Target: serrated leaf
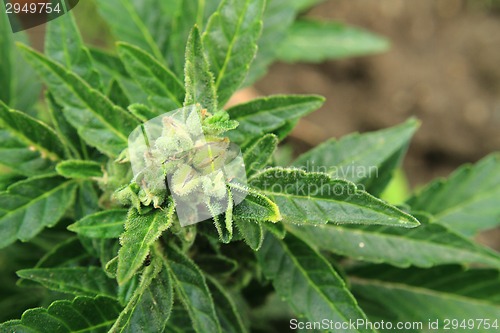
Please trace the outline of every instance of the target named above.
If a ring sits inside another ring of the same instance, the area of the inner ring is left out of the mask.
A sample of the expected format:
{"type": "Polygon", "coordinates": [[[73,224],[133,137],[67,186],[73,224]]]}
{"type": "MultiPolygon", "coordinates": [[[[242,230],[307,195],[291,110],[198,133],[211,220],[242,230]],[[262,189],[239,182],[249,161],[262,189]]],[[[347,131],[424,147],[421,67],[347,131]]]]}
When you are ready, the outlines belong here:
{"type": "Polygon", "coordinates": [[[102,69],[104,69],[111,74],[112,77],[116,77],[122,79],[131,79],[131,78],[124,65],[120,58],[116,55],[106,52],[101,49],[95,48],[90,48],[89,51],[98,68],[99,68],[101,73],[105,71],[102,69]]]}
{"type": "Polygon", "coordinates": [[[171,34],[168,43],[168,49],[165,54],[169,64],[175,73],[180,77],[184,75],[185,61],[185,50],[187,40],[194,25],[197,25],[199,29],[203,29],[205,23],[206,17],[213,12],[218,4],[218,1],[193,0],[191,1],[177,1],[178,3],[175,9],[170,12],[174,13],[171,28],[171,34]],[[215,6],[215,8],[210,8],[215,6]]]}
{"type": "MultiPolygon", "coordinates": [[[[366,317],[347,288],[344,282],[323,257],[298,238],[290,234],[282,241],[267,233],[262,247],[257,253],[257,258],[265,276],[272,281],[276,291],[292,308],[299,318],[304,318],[312,322],[319,321],[325,318],[338,322],[346,322],[366,319],[366,317]]],[[[350,330],[354,332],[374,332],[365,328],[357,330],[350,330]]]]}
{"type": "Polygon", "coordinates": [[[244,188],[231,182],[230,187],[234,194],[240,192],[244,199],[239,204],[234,207],[233,212],[234,217],[241,220],[259,221],[265,221],[276,222],[281,220],[281,218],[279,207],[271,200],[266,196],[254,189],[248,188],[244,188]]]}
{"type": "Polygon", "coordinates": [[[77,296],[107,296],[112,298],[116,298],[117,287],[116,283],[105,275],[103,271],[100,267],[88,266],[90,267],[56,268],[44,268],[24,269],[16,272],[19,277],[37,282],[49,289],[60,292],[73,294],[77,296]]]}
{"type": "Polygon", "coordinates": [[[103,169],[102,165],[96,162],[91,161],[87,160],[67,160],[62,162],[61,162],[56,165],[56,170],[58,174],[66,178],[72,178],[83,179],[94,178],[103,176],[103,169]]]}
{"type": "Polygon", "coordinates": [[[247,177],[250,177],[255,174],[259,172],[267,166],[269,162],[277,148],[278,142],[279,141],[277,136],[273,134],[266,134],[243,152],[243,159],[245,164],[245,168],[247,173],[247,177]]]}
{"type": "MultiPolygon", "coordinates": [[[[407,322],[424,322],[423,331],[427,331],[425,326],[431,319],[431,322],[439,321],[439,329],[432,331],[441,332],[448,332],[444,328],[444,319],[457,319],[459,323],[456,328],[450,325],[454,332],[471,332],[471,327],[464,328],[459,326],[462,320],[481,318],[489,320],[491,324],[497,319],[500,312],[500,306],[489,301],[475,298],[474,295],[465,296],[448,292],[394,282],[376,280],[360,279],[352,279],[354,295],[358,295],[361,305],[368,303],[375,304],[382,308],[386,315],[393,315],[392,322],[400,321],[407,322]]],[[[484,325],[479,326],[475,325],[472,329],[475,332],[490,332],[492,328],[486,329],[484,325]]],[[[466,287],[469,288],[479,281],[469,281],[466,287]]],[[[489,282],[495,283],[498,291],[499,284],[498,280],[489,282]]]]}
{"type": "Polygon", "coordinates": [[[208,276],[206,278],[208,287],[211,292],[214,299],[215,309],[220,322],[221,326],[223,332],[242,333],[249,332],[244,325],[239,310],[236,306],[231,296],[217,280],[208,276]]]}
{"type": "Polygon", "coordinates": [[[425,269],[412,267],[407,269],[402,269],[386,265],[368,265],[348,270],[350,276],[367,280],[373,279],[375,276],[377,281],[403,284],[435,291],[483,301],[500,306],[500,272],[495,269],[479,269],[477,268],[467,269],[461,266],[453,265],[446,265],[425,269]]]}
{"type": "Polygon", "coordinates": [[[264,171],[252,178],[251,185],[259,189],[262,194],[266,195],[277,204],[283,218],[283,222],[297,224],[325,224],[329,222],[343,224],[371,224],[388,225],[409,228],[418,226],[419,222],[412,216],[372,196],[366,192],[359,190],[354,183],[338,179],[331,179],[328,175],[319,173],[307,173],[301,170],[295,169],[271,168],[264,171]]]}
{"type": "Polygon", "coordinates": [[[291,120],[296,120],[321,107],[324,102],[324,98],[319,96],[307,95],[277,95],[269,97],[256,99],[244,104],[242,104],[229,108],[227,111],[231,118],[239,122],[238,128],[228,133],[231,141],[240,144],[253,142],[267,133],[273,133],[291,120]]]}
{"type": "Polygon", "coordinates": [[[125,222],[127,221],[127,210],[123,209],[114,209],[110,210],[107,210],[83,217],[84,218],[69,226],[68,229],[81,235],[93,238],[118,238],[123,232],[125,222]]]}
{"type": "Polygon", "coordinates": [[[128,107],[129,111],[135,116],[139,119],[144,122],[146,122],[151,119],[159,115],[153,111],[148,107],[146,105],[140,104],[133,104],[128,107]]]}
{"type": "Polygon", "coordinates": [[[236,271],[238,267],[238,263],[234,260],[222,255],[217,255],[201,254],[194,257],[193,259],[202,271],[208,274],[215,275],[228,275],[236,271]]]}
{"type": "Polygon", "coordinates": [[[173,307],[171,315],[166,328],[163,333],[196,333],[195,329],[192,326],[191,320],[187,311],[181,304],[177,305],[177,304],[173,307]]]}
{"type": "Polygon", "coordinates": [[[179,80],[172,72],[161,63],[150,55],[137,47],[126,43],[118,43],[118,52],[127,70],[134,79],[150,96],[151,103],[160,108],[166,107],[170,109],[163,111],[169,111],[181,107],[185,93],[183,84],[179,80]]]}
{"type": "Polygon", "coordinates": [[[128,302],[125,308],[120,315],[116,322],[108,333],[125,332],[135,333],[138,332],[162,332],[166,325],[172,308],[173,298],[172,282],[166,268],[162,267],[161,260],[157,257],[152,262],[144,271],[139,285],[128,302]]]}
{"type": "Polygon", "coordinates": [[[125,97],[121,96],[119,101],[115,101],[113,96],[108,92],[108,96],[115,104],[124,108],[125,98],[136,103],[146,103],[148,99],[146,92],[142,90],[138,84],[132,79],[120,58],[116,55],[100,50],[101,49],[90,48],[90,52],[95,63],[96,67],[103,78],[103,81],[109,85],[111,85],[114,81],[119,82],[119,84],[125,94],[125,97]]]}
{"type": "Polygon", "coordinates": [[[164,263],[169,270],[173,280],[176,293],[185,306],[189,314],[194,330],[199,333],[211,332],[218,333],[222,332],[215,310],[214,303],[204,277],[198,267],[187,257],[179,250],[173,247],[169,247],[166,251],[166,258],[164,258],[164,263]]]}
{"type": "Polygon", "coordinates": [[[125,231],[120,237],[121,248],[118,255],[119,257],[117,273],[117,279],[120,285],[131,279],[136,272],[142,265],[150,250],[150,246],[161,236],[162,232],[168,229],[173,221],[174,205],[171,200],[165,211],[161,210],[154,210],[142,216],[134,207],[130,209],[125,226],[125,231]]]}
{"type": "Polygon", "coordinates": [[[304,61],[311,62],[319,62],[331,59],[337,59],[383,52],[389,48],[389,42],[384,38],[361,29],[348,26],[341,23],[333,22],[325,22],[308,19],[296,21],[291,27],[288,32],[288,36],[280,46],[278,50],[278,58],[283,61],[292,62],[304,61]]]}
{"type": "Polygon", "coordinates": [[[211,213],[213,222],[219,236],[219,240],[223,243],[228,243],[232,240],[233,234],[233,203],[231,191],[227,191],[228,196],[227,199],[227,203],[228,205],[225,212],[221,214],[217,214],[217,208],[219,203],[216,201],[215,205],[211,202],[210,198],[205,202],[206,206],[211,213]]]}
{"type": "Polygon", "coordinates": [[[54,163],[47,158],[42,156],[40,152],[29,148],[29,147],[11,134],[6,130],[0,128],[0,142],[2,142],[0,149],[0,166],[6,167],[16,174],[26,176],[31,176],[49,173],[49,172],[53,172],[54,163]]]}
{"type": "Polygon", "coordinates": [[[52,125],[60,140],[64,147],[67,156],[74,158],[80,158],[80,149],[84,150],[83,144],[75,128],[71,126],[63,114],[63,109],[55,100],[52,94],[46,92],[45,96],[45,100],[47,104],[48,113],[49,113],[52,125]]]}
{"type": "Polygon", "coordinates": [[[53,160],[61,159],[65,153],[61,142],[54,131],[45,124],[38,120],[19,111],[10,109],[7,105],[0,101],[0,127],[4,128],[22,141],[38,150],[44,155],[53,160]]]}
{"type": "Polygon", "coordinates": [[[59,104],[65,106],[64,113],[69,122],[77,129],[81,138],[104,153],[115,158],[127,145],[127,137],[137,127],[138,121],[124,110],[110,102],[103,94],[89,86],[85,81],[44,56],[24,46],[21,46],[23,53],[29,62],[33,64],[37,72],[45,81],[59,104]]]}
{"type": "Polygon", "coordinates": [[[120,310],[119,304],[115,301],[106,297],[101,297],[93,298],[82,296],[76,298],[72,301],[64,300],[59,300],[52,303],[47,309],[43,308],[37,308],[28,310],[23,314],[21,319],[9,321],[0,325],[0,331],[4,332],[56,333],[85,332],[106,332],[116,319],[120,310]]]}
{"type": "Polygon", "coordinates": [[[75,205],[75,218],[80,219],[86,216],[94,213],[100,210],[99,203],[99,194],[96,189],[96,185],[92,181],[88,180],[82,180],[84,181],[79,181],[79,183],[75,205]]]}
{"type": "Polygon", "coordinates": [[[223,0],[220,4],[218,9],[210,18],[203,36],[203,43],[213,72],[215,76],[215,85],[218,96],[219,105],[224,105],[232,95],[242,84],[247,74],[250,65],[257,51],[257,41],[261,33],[262,27],[262,18],[265,2],[264,0],[223,0]]]}
{"type": "Polygon", "coordinates": [[[493,228],[500,225],[500,211],[497,206],[500,199],[500,155],[494,154],[483,159],[475,165],[464,166],[457,170],[446,180],[438,180],[431,183],[406,202],[415,210],[421,210],[433,214],[434,220],[465,236],[472,236],[480,231],[493,228]]]}
{"type": "Polygon", "coordinates": [[[261,225],[258,221],[246,220],[234,219],[235,225],[236,227],[243,237],[244,241],[255,251],[258,251],[262,245],[264,233],[263,229],[261,225]]]}
{"type": "Polygon", "coordinates": [[[109,0],[102,2],[97,2],[98,8],[101,15],[110,26],[117,40],[127,42],[136,45],[147,52],[152,54],[158,59],[163,59],[163,50],[170,30],[168,26],[169,20],[167,11],[163,11],[164,5],[162,0],[144,1],[120,0],[109,0]]]}
{"type": "Polygon", "coordinates": [[[89,51],[85,46],[82,39],[73,17],[73,13],[70,12],[57,19],[50,21],[47,25],[47,30],[45,40],[45,53],[50,59],[59,63],[67,68],[86,81],[94,88],[101,89],[102,85],[99,74],[93,67],[92,58],[89,51]]]}
{"type": "Polygon", "coordinates": [[[333,178],[341,178],[362,185],[369,193],[378,194],[383,190],[390,180],[394,170],[399,164],[405,152],[414,133],[418,127],[418,121],[411,119],[401,125],[379,131],[362,134],[352,134],[339,140],[332,139],[316,147],[299,157],[292,165],[310,172],[321,172],[329,174],[333,178]]]}
{"type": "Polygon", "coordinates": [[[281,222],[276,223],[266,222],[261,222],[261,224],[266,230],[270,232],[276,237],[279,239],[284,239],[287,233],[286,229],[283,223],[281,222]]]}
{"type": "Polygon", "coordinates": [[[296,234],[318,248],[364,261],[378,263],[387,263],[400,267],[407,267],[411,265],[422,267],[429,267],[437,265],[456,263],[468,264],[475,263],[481,263],[489,266],[500,267],[500,255],[486,248],[480,246],[454,233],[443,226],[436,224],[424,223],[416,229],[408,230],[399,228],[375,226],[350,226],[346,225],[332,226],[328,225],[324,226],[311,227],[305,226],[290,228],[296,234]]]}
{"type": "Polygon", "coordinates": [[[127,95],[126,92],[120,83],[116,79],[112,79],[107,93],[108,98],[115,104],[125,109],[127,109],[131,103],[130,100],[127,95]]]}
{"type": "Polygon", "coordinates": [[[71,237],[57,244],[53,245],[52,249],[43,256],[38,262],[35,266],[35,268],[43,268],[66,267],[70,267],[81,266],[85,263],[89,256],[86,252],[80,241],[75,237],[71,237]]]}
{"type": "Polygon", "coordinates": [[[210,113],[214,113],[218,111],[217,100],[217,94],[214,82],[213,74],[210,71],[208,61],[205,56],[200,34],[197,25],[192,30],[187,43],[185,61],[185,80],[186,94],[184,102],[184,107],[198,103],[210,113]]]}
{"type": "Polygon", "coordinates": [[[51,176],[45,176],[25,180],[14,184],[8,188],[7,192],[0,193],[0,232],[3,236],[0,240],[0,249],[6,246],[18,239],[24,241],[31,239],[36,235],[45,227],[50,227],[55,225],[61,218],[69,207],[73,205],[75,198],[76,185],[73,181],[69,181],[59,177],[51,176]]]}

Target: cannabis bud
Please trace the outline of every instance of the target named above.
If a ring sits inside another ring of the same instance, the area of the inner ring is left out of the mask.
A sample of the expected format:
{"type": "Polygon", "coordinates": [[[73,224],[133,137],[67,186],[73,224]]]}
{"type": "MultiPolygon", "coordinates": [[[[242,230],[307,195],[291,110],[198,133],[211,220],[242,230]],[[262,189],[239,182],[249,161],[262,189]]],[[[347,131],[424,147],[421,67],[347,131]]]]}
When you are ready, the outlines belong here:
{"type": "Polygon", "coordinates": [[[240,149],[226,138],[219,135],[225,131],[235,127],[236,125],[221,114],[211,115],[198,104],[176,110],[155,118],[141,125],[133,131],[129,137],[128,150],[134,176],[131,186],[121,190],[118,197],[128,196],[128,202],[159,208],[170,194],[174,200],[180,224],[185,226],[209,219],[240,203],[246,195],[245,191],[231,191],[229,184],[236,183],[239,189],[246,187],[246,172],[240,149]],[[135,192],[138,198],[130,199],[131,192],[135,192]]]}

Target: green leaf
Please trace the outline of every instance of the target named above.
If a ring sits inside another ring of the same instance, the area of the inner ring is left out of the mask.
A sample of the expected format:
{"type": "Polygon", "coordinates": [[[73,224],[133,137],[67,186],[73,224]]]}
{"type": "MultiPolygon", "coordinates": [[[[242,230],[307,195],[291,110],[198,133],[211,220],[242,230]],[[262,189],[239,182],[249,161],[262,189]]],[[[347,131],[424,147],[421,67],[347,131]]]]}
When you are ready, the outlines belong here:
{"type": "Polygon", "coordinates": [[[174,13],[171,28],[171,34],[168,43],[168,49],[165,55],[169,64],[175,73],[180,77],[184,75],[185,63],[185,54],[186,44],[194,25],[197,25],[199,29],[203,29],[207,9],[210,13],[214,12],[210,8],[219,1],[193,0],[191,1],[176,1],[180,2],[172,12],[174,13]]]}
{"type": "Polygon", "coordinates": [[[72,13],[68,13],[57,19],[51,20],[47,25],[47,31],[45,41],[45,53],[50,59],[59,63],[89,83],[93,87],[97,89],[103,88],[99,74],[94,68],[92,58],[89,51],[84,44],[79,31],[77,27],[72,13]]]}
{"type": "Polygon", "coordinates": [[[457,170],[446,180],[438,180],[431,183],[406,202],[415,210],[421,210],[433,214],[434,220],[465,236],[472,236],[480,231],[493,228],[500,225],[500,212],[497,205],[500,200],[500,154],[493,154],[483,159],[475,165],[466,165],[457,170]]]}
{"type": "MultiPolygon", "coordinates": [[[[327,261],[304,242],[290,234],[282,241],[275,238],[268,233],[265,238],[262,248],[257,253],[257,258],[265,276],[272,281],[276,291],[292,308],[299,318],[304,318],[310,321],[320,321],[326,318],[335,322],[346,322],[366,319],[366,317],[347,288],[344,282],[327,261]]],[[[374,332],[368,329],[352,330],[352,332],[374,332]]]]}
{"type": "Polygon", "coordinates": [[[203,272],[207,274],[220,276],[221,275],[229,275],[235,272],[238,267],[238,263],[234,260],[222,255],[199,254],[194,257],[195,262],[203,272]]]}
{"type": "Polygon", "coordinates": [[[274,202],[257,190],[249,188],[243,188],[237,184],[231,183],[230,187],[233,192],[233,194],[239,192],[246,197],[239,204],[234,207],[233,212],[234,217],[241,220],[258,221],[265,221],[276,222],[281,220],[280,210],[274,202]]]}
{"type": "Polygon", "coordinates": [[[123,108],[127,108],[131,101],[138,103],[146,103],[148,99],[147,93],[132,79],[120,58],[113,54],[108,53],[98,49],[90,49],[91,54],[97,68],[103,78],[103,81],[110,86],[107,96],[117,105],[123,108]],[[114,82],[118,82],[119,88],[123,91],[119,92],[126,95],[117,97],[116,94],[118,89],[116,85],[112,86],[114,82]]]}
{"type": "Polygon", "coordinates": [[[142,121],[145,122],[159,115],[157,114],[148,107],[146,105],[140,104],[133,104],[128,107],[129,111],[135,116],[142,121]]]}
{"type": "Polygon", "coordinates": [[[66,180],[60,177],[50,176],[44,176],[25,180],[14,184],[8,188],[7,192],[0,193],[0,234],[2,234],[0,241],[0,249],[6,246],[17,240],[27,241],[35,236],[45,227],[50,227],[55,225],[65,213],[67,209],[73,205],[75,198],[76,183],[66,180]]]}
{"type": "Polygon", "coordinates": [[[25,61],[20,55],[18,50],[14,46],[15,41],[24,43],[28,43],[28,38],[25,32],[21,32],[13,33],[10,27],[9,22],[3,2],[0,6],[1,11],[0,16],[0,59],[3,59],[0,63],[0,88],[0,100],[11,107],[19,110],[30,111],[39,98],[39,94],[42,87],[40,81],[33,78],[32,73],[33,69],[25,61]]]}
{"type": "Polygon", "coordinates": [[[267,166],[268,166],[269,162],[277,148],[278,142],[279,141],[277,136],[273,134],[266,134],[252,145],[244,151],[243,157],[247,174],[247,178],[259,172],[267,166]]]}
{"type": "Polygon", "coordinates": [[[9,109],[7,105],[0,101],[0,126],[6,129],[12,134],[27,144],[40,151],[42,155],[54,160],[61,159],[64,155],[64,150],[62,144],[54,131],[45,124],[38,120],[21,112],[15,110],[9,109]]]}
{"type": "Polygon", "coordinates": [[[119,0],[96,1],[101,15],[110,26],[117,40],[122,41],[136,45],[147,52],[154,55],[158,59],[163,59],[162,49],[169,33],[168,22],[168,12],[162,10],[164,7],[162,0],[144,1],[119,0]]]}
{"type": "Polygon", "coordinates": [[[77,129],[79,134],[88,144],[113,157],[118,156],[121,151],[126,148],[128,136],[139,123],[135,118],[124,110],[111,103],[108,98],[98,91],[94,89],[79,77],[68,71],[61,66],[29,48],[21,46],[22,51],[30,63],[32,63],[39,74],[46,82],[58,104],[65,106],[64,113],[69,122],[77,129]]]}
{"type": "Polygon", "coordinates": [[[109,333],[124,332],[136,333],[137,332],[163,332],[169,317],[172,308],[173,300],[173,292],[171,279],[166,268],[162,268],[162,264],[158,256],[144,271],[139,285],[128,302],[125,308],[121,313],[118,319],[109,332],[109,333]]]}
{"type": "Polygon", "coordinates": [[[131,103],[124,89],[120,83],[116,79],[112,79],[108,90],[107,95],[112,102],[117,105],[125,109],[128,108],[131,103]]]}
{"type": "Polygon", "coordinates": [[[217,95],[213,75],[210,71],[208,61],[205,55],[199,31],[196,25],[192,30],[187,43],[185,61],[185,80],[186,94],[184,104],[186,106],[192,105],[198,103],[209,112],[213,113],[218,111],[217,102],[217,95]]]}
{"type": "Polygon", "coordinates": [[[258,51],[256,57],[252,63],[247,77],[244,83],[245,86],[250,86],[260,78],[266,74],[269,65],[276,60],[279,46],[286,37],[287,33],[295,18],[296,12],[290,4],[290,0],[267,0],[263,17],[263,23],[262,34],[258,41],[258,51]]]}
{"type": "Polygon", "coordinates": [[[84,218],[69,226],[68,229],[81,235],[92,238],[118,238],[123,231],[125,222],[127,221],[127,210],[123,209],[112,209],[86,216],[84,218]]]}
{"type": "Polygon", "coordinates": [[[167,230],[173,221],[174,205],[171,201],[165,211],[159,210],[155,210],[142,216],[134,207],[130,209],[125,226],[125,231],[120,238],[120,242],[122,246],[119,251],[119,257],[117,275],[117,279],[120,285],[122,285],[133,277],[136,272],[143,264],[150,250],[150,246],[160,237],[163,231],[167,230]]]}
{"type": "Polygon", "coordinates": [[[176,293],[185,306],[189,314],[194,330],[199,333],[212,332],[222,332],[215,310],[214,303],[204,277],[198,267],[183,253],[179,250],[173,247],[169,247],[166,251],[166,258],[164,258],[164,264],[169,270],[175,286],[176,293]]]}
{"type": "Polygon", "coordinates": [[[187,311],[182,305],[175,304],[173,308],[170,318],[167,324],[166,330],[162,333],[196,333],[196,330],[192,326],[191,320],[187,311]]]}
{"type": "Polygon", "coordinates": [[[83,179],[94,178],[103,176],[103,169],[102,165],[96,162],[85,160],[68,160],[58,163],[56,169],[57,173],[66,178],[79,178],[83,179]]]}
{"type": "Polygon", "coordinates": [[[79,181],[79,185],[75,205],[75,218],[80,219],[86,216],[94,213],[100,210],[99,203],[99,194],[96,189],[96,184],[89,180],[82,180],[84,181],[79,181]]]}
{"type": "Polygon", "coordinates": [[[396,228],[373,226],[329,226],[331,225],[312,227],[305,226],[289,228],[296,234],[321,249],[360,260],[377,263],[386,263],[400,267],[407,267],[411,265],[422,267],[429,267],[437,265],[456,263],[463,264],[480,263],[495,267],[500,267],[500,255],[486,248],[480,246],[458,235],[438,224],[423,223],[420,227],[410,230],[396,228]]]}
{"type": "Polygon", "coordinates": [[[183,84],[179,80],[172,72],[161,63],[145,52],[135,46],[124,43],[118,43],[118,52],[127,70],[134,79],[150,96],[151,103],[160,108],[166,107],[171,108],[163,111],[169,111],[182,106],[182,102],[184,98],[185,93],[183,84]]]}
{"type": "Polygon", "coordinates": [[[82,151],[85,147],[80,139],[76,130],[66,119],[63,114],[63,108],[55,102],[54,96],[50,93],[46,91],[45,98],[47,106],[48,111],[52,125],[63,145],[67,156],[75,158],[80,158],[80,148],[82,151]]]}
{"type": "Polygon", "coordinates": [[[389,48],[389,42],[384,38],[361,29],[347,26],[341,23],[333,22],[324,22],[312,20],[299,20],[294,23],[288,33],[288,36],[280,46],[278,50],[278,58],[283,61],[292,62],[304,61],[311,62],[319,62],[331,59],[337,59],[383,52],[389,48]]]}
{"type": "MultiPolygon", "coordinates": [[[[423,322],[426,326],[429,321],[434,322],[438,319],[440,329],[432,331],[441,332],[448,332],[444,328],[444,319],[458,319],[459,325],[462,320],[472,318],[488,319],[491,323],[499,318],[500,306],[487,300],[477,299],[473,294],[466,296],[447,291],[434,290],[421,286],[413,286],[395,282],[359,279],[352,280],[354,294],[359,296],[361,305],[367,303],[376,304],[387,315],[393,314],[392,322],[403,321],[423,322]]],[[[463,279],[464,289],[483,283],[477,280],[463,279]]],[[[474,326],[471,331],[478,332],[491,332],[491,329],[487,329],[483,326],[474,326]]],[[[453,328],[453,332],[471,332],[469,326],[465,329],[461,327],[453,328]]],[[[495,284],[493,289],[499,290],[498,279],[483,282],[495,284]]],[[[446,279],[454,279],[458,277],[446,275],[446,279]]],[[[427,331],[425,326],[423,331],[427,331]]]]}
{"type": "Polygon", "coordinates": [[[287,233],[284,224],[280,222],[276,223],[266,222],[261,222],[261,225],[279,239],[284,239],[287,233]]]}
{"type": "Polygon", "coordinates": [[[55,268],[44,268],[24,269],[16,272],[19,277],[35,281],[49,289],[60,292],[73,294],[77,296],[107,296],[112,298],[116,298],[117,287],[113,280],[109,279],[100,267],[88,266],[90,267],[55,268]]]}
{"type": "Polygon", "coordinates": [[[11,81],[13,77],[12,72],[13,72],[12,65],[12,55],[11,53],[13,49],[12,31],[9,26],[9,22],[5,9],[4,4],[1,4],[0,7],[1,11],[0,16],[0,58],[3,60],[0,64],[0,86],[3,87],[0,91],[0,100],[9,105],[12,93],[12,88],[11,81]]]}
{"type": "Polygon", "coordinates": [[[231,141],[240,144],[252,142],[260,138],[265,134],[274,132],[286,124],[290,120],[296,120],[321,107],[324,102],[324,98],[319,96],[307,95],[277,95],[269,97],[256,99],[247,103],[235,106],[227,110],[231,118],[238,121],[239,125],[237,129],[228,133],[231,141]]]}
{"type": "Polygon", "coordinates": [[[371,193],[378,194],[383,190],[390,180],[395,168],[399,165],[412,137],[418,126],[418,121],[412,119],[398,126],[380,131],[363,134],[352,134],[339,140],[332,139],[316,147],[299,157],[292,165],[310,172],[321,172],[329,174],[333,178],[341,178],[358,184],[371,193]]]}
{"type": "Polygon", "coordinates": [[[89,256],[86,252],[80,241],[75,237],[70,237],[52,246],[51,250],[46,253],[36,264],[35,268],[69,267],[81,266],[86,263],[89,256]]]}
{"type": "MultiPolygon", "coordinates": [[[[219,240],[223,243],[228,243],[232,240],[233,234],[233,221],[232,217],[233,213],[233,206],[232,195],[230,191],[227,191],[228,195],[228,205],[225,212],[221,214],[217,214],[216,206],[208,199],[205,203],[212,216],[213,222],[219,236],[219,240]]],[[[218,205],[217,201],[215,204],[218,205]]]]}
{"type": "Polygon", "coordinates": [[[92,57],[98,67],[100,72],[108,72],[113,77],[121,79],[131,79],[131,78],[125,67],[125,66],[119,57],[113,54],[106,52],[101,49],[95,48],[90,48],[89,50],[92,57]]]}
{"type": "Polygon", "coordinates": [[[211,68],[215,76],[215,86],[219,96],[218,100],[220,105],[224,105],[232,95],[242,84],[248,72],[251,63],[255,56],[257,49],[257,41],[261,33],[262,27],[262,19],[265,2],[264,0],[223,0],[220,4],[218,9],[209,19],[203,38],[203,44],[207,53],[211,68]]]}
{"type": "Polygon", "coordinates": [[[212,294],[214,300],[215,308],[223,332],[244,333],[248,331],[244,325],[240,313],[241,310],[237,308],[234,301],[228,292],[227,293],[223,286],[218,283],[216,279],[207,276],[206,278],[208,286],[212,294]]]}
{"type": "Polygon", "coordinates": [[[427,269],[417,268],[400,269],[387,265],[367,265],[349,270],[349,275],[363,279],[371,279],[375,277],[377,281],[405,284],[412,286],[474,299],[481,300],[500,306],[500,271],[493,269],[465,269],[464,267],[456,265],[449,265],[439,266],[427,269]]]}
{"type": "MultiPolygon", "coordinates": [[[[3,192],[12,184],[23,179],[23,177],[15,174],[9,173],[5,173],[0,174],[0,192],[3,192]]],[[[0,149],[0,158],[2,154],[1,150],[0,149]]],[[[1,136],[1,130],[0,132],[0,138],[1,136]]]]}
{"type": "Polygon", "coordinates": [[[235,218],[234,221],[236,226],[238,230],[241,234],[246,243],[255,251],[259,250],[261,246],[263,241],[264,233],[263,229],[261,225],[258,221],[246,220],[242,220],[235,218]]]}
{"type": "Polygon", "coordinates": [[[21,319],[9,321],[0,325],[0,331],[5,332],[53,333],[86,332],[106,332],[116,319],[120,310],[119,304],[115,301],[106,297],[99,297],[93,298],[82,296],[76,298],[72,301],[64,300],[59,300],[52,303],[47,309],[43,308],[37,308],[28,310],[23,314],[21,319]]]}
{"type": "Polygon", "coordinates": [[[252,179],[251,185],[259,189],[262,194],[266,195],[278,205],[284,222],[298,224],[324,224],[328,222],[344,224],[374,224],[396,226],[410,228],[418,226],[419,222],[412,216],[358,189],[354,183],[338,179],[331,179],[328,175],[319,173],[307,173],[301,170],[295,169],[272,168],[263,171],[252,179]]]}
{"type": "Polygon", "coordinates": [[[53,172],[54,163],[47,158],[44,158],[40,152],[29,148],[28,146],[16,138],[6,130],[0,128],[0,142],[2,143],[0,147],[0,166],[6,167],[16,174],[27,176],[31,176],[49,173],[49,172],[53,172]]]}

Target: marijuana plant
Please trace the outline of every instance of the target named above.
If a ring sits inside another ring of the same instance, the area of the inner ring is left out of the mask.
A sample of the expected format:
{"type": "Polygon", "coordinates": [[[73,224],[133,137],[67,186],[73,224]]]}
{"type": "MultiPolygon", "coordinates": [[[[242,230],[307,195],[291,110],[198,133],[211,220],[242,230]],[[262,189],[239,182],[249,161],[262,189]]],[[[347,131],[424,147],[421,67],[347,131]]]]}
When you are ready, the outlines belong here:
{"type": "Polygon", "coordinates": [[[118,41],[114,53],[86,46],[70,13],[48,23],[44,55],[20,42],[24,36],[10,33],[5,15],[0,15],[0,165],[0,267],[2,271],[0,289],[0,332],[282,332],[286,327],[306,331],[358,332],[403,331],[398,324],[423,323],[406,331],[448,330],[498,331],[500,316],[500,254],[474,242],[473,235],[499,225],[500,161],[495,154],[472,166],[464,166],[448,179],[435,181],[397,207],[379,199],[402,159],[419,122],[412,119],[394,128],[327,141],[284,166],[275,156],[276,148],[302,117],[322,106],[323,97],[311,95],[267,96],[225,109],[225,105],[236,90],[257,80],[274,59],[314,61],[384,50],[386,42],[372,34],[338,24],[296,19],[298,13],[319,1],[293,0],[151,1],[107,0],[96,3],[118,41]],[[48,88],[39,102],[40,84],[32,75],[33,70],[48,88]],[[300,48],[309,43],[313,50],[300,48]]]}

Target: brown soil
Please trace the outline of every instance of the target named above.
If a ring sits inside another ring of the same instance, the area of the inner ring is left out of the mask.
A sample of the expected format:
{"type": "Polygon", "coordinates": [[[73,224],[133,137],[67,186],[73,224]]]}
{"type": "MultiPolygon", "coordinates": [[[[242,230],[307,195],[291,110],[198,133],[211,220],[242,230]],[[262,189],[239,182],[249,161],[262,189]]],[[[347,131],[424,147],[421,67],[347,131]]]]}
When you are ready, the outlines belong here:
{"type": "Polygon", "coordinates": [[[421,184],[441,175],[446,175],[460,164],[477,160],[500,147],[500,32],[500,16],[490,11],[473,8],[464,0],[422,0],[416,1],[394,0],[371,1],[363,0],[336,0],[327,2],[312,10],[308,15],[317,18],[332,19],[359,26],[388,37],[392,42],[391,51],[381,55],[309,65],[305,64],[276,64],[267,77],[257,84],[257,89],[264,94],[279,93],[319,93],[329,98],[321,110],[307,117],[294,135],[313,145],[331,137],[339,137],[354,131],[376,130],[397,124],[412,116],[420,118],[422,125],[413,142],[404,166],[413,185],[421,184]]]}

